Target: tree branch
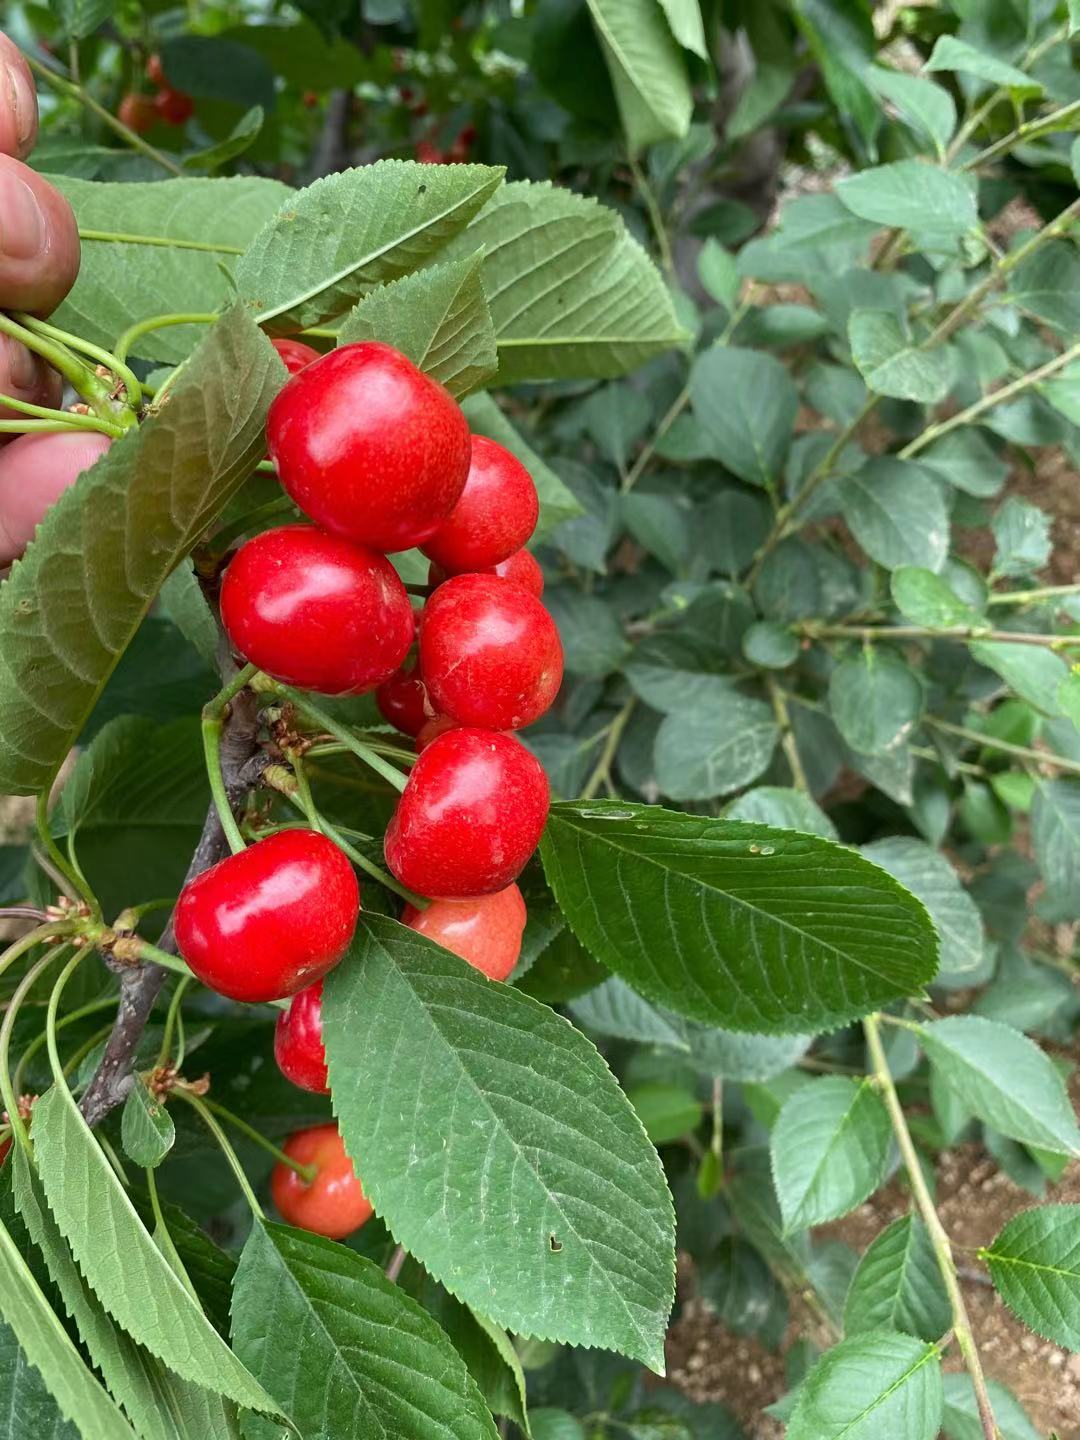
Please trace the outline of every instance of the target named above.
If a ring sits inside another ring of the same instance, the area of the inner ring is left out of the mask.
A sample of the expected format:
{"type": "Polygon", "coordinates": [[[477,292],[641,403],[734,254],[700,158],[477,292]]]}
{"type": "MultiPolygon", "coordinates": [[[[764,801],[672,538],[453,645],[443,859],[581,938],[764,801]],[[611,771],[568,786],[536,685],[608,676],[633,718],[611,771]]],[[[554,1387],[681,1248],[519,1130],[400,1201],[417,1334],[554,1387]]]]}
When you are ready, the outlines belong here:
{"type": "MultiPolygon", "coordinates": [[[[89,1126],[94,1127],[125,1099],[131,1086],[133,1058],[168,972],[157,964],[128,965],[106,960],[120,978],[121,991],[117,1014],[101,1060],[82,1098],[80,1108],[89,1126]]],[[[255,696],[245,691],[235,698],[222,736],[221,759],[226,792],[234,812],[239,810],[249,788],[256,782],[269,760],[258,748],[256,741],[258,719],[255,696]]],[[[215,807],[211,804],[186,876],[186,883],[231,853],[215,807]]],[[[157,947],[171,954],[177,953],[171,916],[157,947]]]]}

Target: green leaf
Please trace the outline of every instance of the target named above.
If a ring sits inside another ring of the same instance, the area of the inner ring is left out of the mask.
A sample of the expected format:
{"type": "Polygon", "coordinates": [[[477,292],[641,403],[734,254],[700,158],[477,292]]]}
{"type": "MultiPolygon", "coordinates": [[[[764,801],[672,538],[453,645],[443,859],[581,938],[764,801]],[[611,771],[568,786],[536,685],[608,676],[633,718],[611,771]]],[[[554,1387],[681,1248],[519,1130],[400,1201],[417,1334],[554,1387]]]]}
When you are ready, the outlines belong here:
{"type": "MultiPolygon", "coordinates": [[[[588,8],[604,53],[629,146],[635,152],[658,140],[687,135],[694,103],[680,48],[656,0],[587,0],[588,8]]],[[[682,9],[686,0],[678,0],[682,9]]]]}
{"type": "Polygon", "coordinates": [[[622,980],[613,976],[583,995],[572,1000],[569,1007],[576,1019],[587,1030],[652,1046],[658,1046],[688,1053],[690,1048],[686,1035],[687,1027],[682,1018],[653,1005],[638,994],[622,980]]]}
{"type": "Polygon", "coordinates": [[[709,434],[716,457],[737,477],[762,486],[778,485],[798,408],[798,394],[786,368],[771,355],[735,347],[714,347],[701,353],[692,366],[690,385],[694,413],[709,434]]]}
{"type": "Polygon", "coordinates": [[[924,69],[930,71],[956,71],[974,76],[990,85],[1011,90],[1018,100],[1042,94],[1043,86],[1028,74],[990,54],[952,35],[945,34],[939,36],[924,69]]]}
{"type": "Polygon", "coordinates": [[[844,1307],[844,1328],[847,1335],[878,1330],[905,1332],[927,1341],[939,1340],[952,1323],[951,1307],[929,1235],[921,1218],[910,1213],[890,1223],[869,1245],[858,1266],[844,1307]]]}
{"type": "Polygon", "coordinates": [[[982,918],[974,901],[964,888],[958,874],[944,854],[922,841],[909,836],[892,836],[862,847],[863,854],[891,874],[924,904],[940,938],[940,970],[951,978],[978,970],[983,965],[985,944],[982,918]]]}
{"type": "Polygon", "coordinates": [[[835,490],[845,520],[866,555],[887,569],[920,564],[933,571],[939,570],[947,558],[949,543],[949,515],[938,482],[917,465],[887,456],[869,460],[857,473],[837,480],[835,490]]]}
{"type": "Polygon", "coordinates": [[[160,608],[208,666],[216,666],[218,632],[213,615],[199,585],[191,562],[185,561],[167,578],[159,593],[160,608]]]}
{"type": "Polygon", "coordinates": [[[1045,713],[1054,716],[1062,713],[1061,686],[1069,679],[1070,671],[1066,662],[1058,655],[1043,647],[1005,642],[978,641],[970,643],[970,652],[975,660],[1000,675],[1017,695],[1045,713]]]}
{"type": "Polygon", "coordinates": [[[936,1440],[943,1409],[942,1378],[937,1348],[902,1334],[873,1333],[848,1338],[826,1352],[815,1364],[799,1389],[799,1398],[787,1429],[787,1440],[880,1440],[885,1435],[901,1440],[936,1440]]]}
{"type": "Polygon", "coordinates": [[[583,508],[572,492],[559,476],[522,436],[488,393],[476,393],[465,398],[463,409],[473,432],[487,436],[501,444],[518,458],[530,473],[536,486],[540,505],[540,517],[532,544],[546,537],[558,524],[583,514],[583,508]]]}
{"type": "Polygon", "coordinates": [[[805,36],[814,60],[820,68],[837,113],[854,126],[867,149],[872,150],[874,137],[880,122],[880,102],[868,88],[863,76],[878,47],[869,11],[858,5],[837,5],[831,0],[797,0],[792,10],[795,23],[805,36]]]}
{"type": "Polygon", "coordinates": [[[761,621],[751,625],[742,638],[742,648],[745,656],[753,665],[768,669],[783,669],[793,664],[801,653],[800,638],[786,626],[776,621],[761,621]]]}
{"type": "Polygon", "coordinates": [[[854,363],[869,389],[880,395],[906,400],[934,404],[944,399],[951,385],[952,369],[947,352],[940,348],[923,350],[911,339],[895,315],[885,310],[855,309],[848,319],[848,334],[854,363]]]}
{"type": "Polygon", "coordinates": [[[650,1140],[656,1145],[672,1142],[692,1133],[702,1121],[702,1104],[692,1093],[683,1087],[663,1082],[647,1082],[631,1088],[627,1091],[627,1097],[637,1114],[650,1140]]]}
{"type": "Polygon", "coordinates": [[[66,1090],[55,1086],[35,1104],[34,1149],[43,1188],[51,1210],[89,1286],[115,1321],[177,1374],[252,1409],[278,1414],[276,1405],[218,1335],[143,1226],[110,1165],[66,1090]]]}
{"type": "Polygon", "coordinates": [[[999,492],[1009,472],[1009,467],[979,429],[969,427],[955,430],[921,452],[919,464],[939,475],[955,488],[978,498],[987,498],[999,492]]]}
{"type": "Polygon", "coordinates": [[[458,1297],[513,1331],[618,1350],[662,1371],[662,1339],[673,1291],[673,1214],[661,1167],[636,1117],[591,1043],[542,1005],[510,987],[493,983],[450,953],[390,919],[363,915],[351,956],[325,981],[323,1019],[334,1104],[345,1142],[374,1205],[401,1243],[458,1297]],[[527,1074],[528,1103],[521,1100],[520,1085],[527,1074]]]}
{"type": "Polygon", "coordinates": [[[1073,779],[1041,780],[1036,787],[1031,816],[1032,838],[1037,862],[1047,887],[1048,896],[1056,905],[1080,911],[1080,790],[1080,782],[1073,779]]]}
{"type": "Polygon", "coordinates": [[[117,0],[50,0],[50,7],[58,16],[67,35],[74,40],[85,39],[107,20],[111,19],[117,7],[117,0]]]}
{"type": "Polygon", "coordinates": [[[830,679],[829,702],[833,718],[843,738],[856,752],[871,756],[882,755],[899,747],[910,735],[922,714],[924,699],[922,686],[915,672],[893,651],[874,645],[837,662],[830,679]]]}
{"type": "Polygon", "coordinates": [[[931,142],[940,158],[944,158],[946,148],[956,127],[956,105],[949,91],[934,82],[896,70],[875,66],[868,67],[864,77],[871,88],[895,106],[903,120],[917,132],[931,142]]]}
{"type": "Polygon", "coordinates": [[[688,339],[675,315],[670,295],[653,262],[626,230],[617,212],[551,184],[519,182],[503,186],[446,254],[456,260],[484,248],[483,281],[497,335],[500,385],[556,378],[616,378],[688,339]]]}
{"type": "Polygon", "coordinates": [[[479,251],[471,257],[417,272],[370,292],[347,316],[338,335],[338,344],[374,339],[395,346],[458,398],[481,387],[495,374],[498,364],[494,331],[481,280],[483,256],[479,251]]]}
{"type": "MultiPolygon", "coordinates": [[[[1065,241],[1053,241],[1038,248],[1015,268],[1009,280],[1009,297],[1060,332],[1072,335],[1080,325],[1080,299],[1076,293],[1080,284],[1080,260],[1072,243],[1065,241]]],[[[1058,384],[1075,387],[1076,371],[1071,367],[1058,378],[1058,384]]]]}
{"type": "Polygon", "coordinates": [[[886,874],[851,851],[817,837],[618,802],[554,804],[541,848],[544,867],[561,909],[580,940],[601,961],[645,996],[679,1013],[736,1030],[797,1033],[832,1028],[926,984],[937,962],[933,930],[923,907],[886,874]]]}
{"type": "Polygon", "coordinates": [[[974,626],[986,623],[983,617],[958,597],[945,581],[931,571],[916,565],[905,565],[894,569],[890,578],[890,588],[893,601],[899,611],[912,624],[933,629],[945,629],[974,626]]]}
{"type": "MultiPolygon", "coordinates": [[[[972,1382],[965,1372],[944,1375],[944,1409],[942,1428],[947,1440],[985,1440],[985,1432],[980,1419],[972,1382]]],[[[987,1380],[987,1388],[995,1418],[1002,1440],[1041,1440],[1039,1435],[1020,1404],[1004,1385],[994,1380],[987,1380]]]]}
{"type": "Polygon", "coordinates": [[[38,1370],[28,1361],[11,1328],[0,1320],[0,1411],[9,1417],[5,1440],[78,1440],[80,1431],[66,1420],[38,1370]]]}
{"type": "Polygon", "coordinates": [[[858,1082],[842,1077],[826,1077],[799,1090],[785,1102],[771,1136],[770,1146],[774,1181],[786,1232],[790,1233],[842,1217],[862,1202],[884,1181],[892,1135],[888,1114],[870,1079],[858,1082]]]}
{"type": "Polygon", "coordinates": [[[713,704],[691,708],[665,716],[655,741],[656,781],[662,793],[676,800],[709,798],[727,794],[753,781],[767,769],[780,733],[770,705],[730,690],[717,695],[713,704]]]}
{"type": "Polygon", "coordinates": [[[167,1155],[175,1142],[175,1130],[172,1118],[163,1102],[154,1097],[141,1079],[137,1075],[125,1102],[122,1117],[122,1143],[125,1152],[134,1163],[142,1168],[155,1168],[167,1155]]]}
{"type": "Polygon", "coordinates": [[[237,1425],[235,1408],[225,1399],[173,1373],[112,1321],[91,1289],[87,1286],[47,1205],[39,1181],[22,1153],[14,1157],[13,1189],[19,1213],[32,1240],[42,1254],[51,1279],[90,1356],[111,1391],[137,1429],[141,1440],[235,1440],[237,1425]]]}
{"type": "Polygon", "coordinates": [[[579,1420],[567,1411],[548,1407],[541,1407],[530,1411],[530,1423],[533,1440],[587,1440],[585,1431],[579,1420]]]}
{"type": "Polygon", "coordinates": [[[264,454],[264,414],[285,373],[271,347],[239,310],[215,325],[175,386],[161,413],[121,440],[52,506],[25,555],[0,589],[0,792],[26,794],[46,788],[86,721],[96,700],[164,581],[264,454]]]}
{"type": "Polygon", "coordinates": [[[1049,1057],[1027,1037],[1007,1025],[970,1015],[954,1016],[919,1027],[919,1037],[929,1058],[973,1114],[1004,1135],[1057,1154],[1080,1155],[1080,1132],[1063,1081],[1049,1057]]]}
{"type": "Polygon", "coordinates": [[[0,1225],[0,1315],[12,1331],[27,1361],[39,1372],[64,1417],[73,1423],[84,1440],[137,1440],[134,1433],[111,1398],[93,1376],[43,1294],[6,1228],[0,1225]]]}
{"type": "Polygon", "coordinates": [[[761,786],[747,791],[727,808],[726,819],[748,821],[784,829],[819,835],[826,839],[837,840],[838,834],[832,821],[809,795],[802,791],[785,787],[761,786]]]}
{"type": "Polygon", "coordinates": [[[391,1436],[416,1440],[495,1440],[496,1430],[481,1394],[449,1339],[425,1310],[385,1276],[375,1264],[345,1247],[290,1227],[262,1222],[253,1225],[235,1276],[231,1333],[237,1353],[272,1394],[305,1440],[336,1440],[347,1435],[391,1436]]]}
{"type": "Polygon", "coordinates": [[[370,288],[398,278],[417,268],[468,224],[502,183],[501,169],[469,164],[430,166],[402,160],[384,160],[324,177],[291,197],[254,237],[235,268],[239,294],[258,321],[275,334],[286,334],[325,322],[349,309],[370,288]]]}
{"type": "MultiPolygon", "coordinates": [[[[108,346],[132,324],[168,312],[189,313],[197,296],[197,309],[210,313],[230,303],[233,293],[224,264],[230,264],[293,191],[276,181],[257,177],[173,179],[166,183],[100,183],[56,175],[54,181],[74,207],[82,232],[143,238],[148,241],[83,239],[78,281],[53,318],[54,323],[89,341],[108,346]],[[169,245],[169,241],[192,243],[206,249],[169,245]]],[[[140,337],[132,352],[141,358],[174,365],[186,357],[205,336],[205,325],[173,326],[140,337]]]]}
{"type": "Polygon", "coordinates": [[[742,283],[735,257],[711,235],[705,241],[697,260],[698,277],[711,298],[730,311],[734,310],[742,283]]]}
{"type": "Polygon", "coordinates": [[[562,642],[566,671],[573,675],[600,678],[619,668],[629,648],[616,614],[599,596],[583,594],[577,587],[562,585],[550,587],[545,591],[544,604],[556,621],[562,642]]]}
{"type": "Polygon", "coordinates": [[[1051,519],[1047,513],[1016,496],[1009,496],[993,516],[991,527],[995,542],[994,573],[999,576],[1027,575],[1044,567],[1050,558],[1052,543],[1050,531],[1051,519]]]}
{"type": "Polygon", "coordinates": [[[185,170],[214,170],[243,153],[252,145],[263,127],[265,115],[262,105],[256,104],[246,111],[226,137],[214,145],[184,158],[182,165],[185,170]]]}
{"type": "Polygon", "coordinates": [[[975,188],[969,177],[921,160],[906,159],[860,171],[838,181],[834,189],[844,205],[855,215],[880,225],[911,230],[931,239],[961,236],[973,230],[977,223],[975,188]]]}
{"type": "Polygon", "coordinates": [[[994,1286],[1007,1305],[1029,1328],[1071,1350],[1080,1352],[1080,1204],[1038,1206],[1015,1215],[1004,1227],[989,1248],[979,1253],[989,1267],[994,1286]]]}
{"type": "Polygon", "coordinates": [[[709,56],[699,0],[659,0],[673,35],[682,47],[691,51],[703,60],[708,61],[709,56]]]}

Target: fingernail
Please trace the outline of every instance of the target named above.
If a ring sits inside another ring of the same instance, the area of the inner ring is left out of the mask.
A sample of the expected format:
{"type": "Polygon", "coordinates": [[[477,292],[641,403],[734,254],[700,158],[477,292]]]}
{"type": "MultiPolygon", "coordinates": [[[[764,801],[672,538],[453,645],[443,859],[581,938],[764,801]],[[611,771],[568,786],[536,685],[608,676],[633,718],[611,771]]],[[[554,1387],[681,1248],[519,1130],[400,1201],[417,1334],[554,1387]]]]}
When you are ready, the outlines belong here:
{"type": "Polygon", "coordinates": [[[28,76],[20,64],[5,65],[6,77],[6,89],[10,96],[15,124],[17,146],[20,155],[26,153],[34,135],[37,114],[36,95],[28,76]]]}
{"type": "Polygon", "coordinates": [[[0,250],[11,259],[30,259],[40,253],[46,241],[46,222],[33,191],[27,184],[16,176],[9,174],[0,203],[0,250]]]}
{"type": "Polygon", "coordinates": [[[7,340],[8,372],[11,384],[15,389],[30,392],[36,387],[39,377],[38,363],[35,357],[24,345],[12,340],[7,340]]]}

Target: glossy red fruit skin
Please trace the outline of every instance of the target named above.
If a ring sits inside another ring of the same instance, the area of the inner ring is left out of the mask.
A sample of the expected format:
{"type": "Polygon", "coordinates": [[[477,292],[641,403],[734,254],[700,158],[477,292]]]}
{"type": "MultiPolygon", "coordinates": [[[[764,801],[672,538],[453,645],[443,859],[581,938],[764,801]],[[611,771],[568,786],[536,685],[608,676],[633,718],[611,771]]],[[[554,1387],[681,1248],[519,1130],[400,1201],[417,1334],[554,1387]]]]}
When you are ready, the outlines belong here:
{"type": "Polygon", "coordinates": [[[528,471],[507,449],[485,436],[473,435],[469,474],[461,497],[442,526],[422,548],[424,553],[448,574],[472,572],[494,566],[522,548],[534,532],[539,514],[539,504],[535,485],[528,471]]]}
{"type": "Polygon", "coordinates": [[[459,728],[439,736],[419,755],[386,832],[384,846],[388,866],[401,883],[422,896],[451,899],[484,895],[505,889],[515,880],[539,842],[550,804],[549,784],[540,763],[516,738],[475,728],[459,728]]]}
{"type": "MultiPolygon", "coordinates": [[[[479,567],[475,573],[493,574],[525,589],[538,598],[544,593],[544,575],[540,565],[529,551],[522,549],[496,565],[479,567]]],[[[447,572],[433,562],[429,567],[428,584],[436,588],[448,578],[447,572]]]]}
{"type": "Polygon", "coordinates": [[[153,103],[160,117],[166,124],[177,126],[185,124],[194,114],[195,107],[193,99],[185,93],[168,88],[160,90],[153,103]]]}
{"type": "Polygon", "coordinates": [[[152,127],[158,117],[154,99],[148,95],[133,92],[123,95],[116,115],[120,121],[136,134],[144,134],[152,127]]]}
{"type": "Polygon", "coordinates": [[[415,737],[415,748],[418,754],[428,747],[438,737],[450,730],[461,728],[458,722],[445,715],[438,715],[428,719],[415,737]]]}
{"type": "Polygon", "coordinates": [[[221,619],[231,642],[242,655],[277,680],[328,695],[360,694],[379,686],[402,663],[413,641],[415,624],[409,596],[389,561],[381,554],[304,524],[267,531],[250,539],[235,554],[225,574],[220,595],[221,619]]]}
{"type": "Polygon", "coordinates": [[[218,863],[184,886],[175,911],[175,933],[180,952],[199,980],[223,996],[249,1004],[288,998],[319,980],[343,957],[355,929],[360,906],[359,886],[348,859],[328,838],[311,830],[299,829],[279,832],[218,863]]]}
{"type": "Polygon", "coordinates": [[[338,1241],[357,1230],[372,1216],[373,1208],[364,1193],[351,1161],[346,1153],[336,1124],[331,1123],[294,1132],[282,1147],[290,1157],[306,1165],[316,1165],[317,1173],[310,1185],[293,1169],[280,1162],[274,1166],[270,1182],[271,1194],[276,1208],[287,1223],[338,1241]]]}
{"type": "Polygon", "coordinates": [[[454,508],[466,483],[472,439],[462,410],[445,389],[392,347],[372,341],[338,347],[292,378],[272,401],[267,424],[268,447],[283,487],[302,510],[325,529],[387,553],[427,542],[454,508]]]}
{"type": "Polygon", "coordinates": [[[407,904],[402,916],[405,924],[461,957],[492,980],[503,981],[510,975],[519,958],[527,913],[522,894],[515,883],[505,889],[488,895],[460,900],[436,900],[424,911],[407,904]]]}
{"type": "Polygon", "coordinates": [[[376,689],[376,702],[381,714],[387,722],[405,734],[416,737],[432,717],[425,686],[420,674],[418,665],[414,664],[397,670],[376,689]]]}
{"type": "Polygon", "coordinates": [[[420,633],[420,663],[433,709],[462,723],[498,730],[518,729],[533,723],[552,706],[563,675],[562,647],[555,622],[539,600],[521,587],[493,575],[468,574],[452,578],[437,588],[425,607],[420,633]]]}
{"type": "Polygon", "coordinates": [[[328,1075],[322,1032],[321,1009],[322,985],[321,981],[293,995],[287,1010],[279,1013],[275,1026],[274,1047],[275,1058],[281,1072],[297,1087],[317,1094],[329,1094],[328,1075]]]}
{"type": "Polygon", "coordinates": [[[271,342],[284,364],[290,375],[296,375],[307,366],[320,358],[320,352],[301,341],[291,338],[275,338],[271,342]]]}

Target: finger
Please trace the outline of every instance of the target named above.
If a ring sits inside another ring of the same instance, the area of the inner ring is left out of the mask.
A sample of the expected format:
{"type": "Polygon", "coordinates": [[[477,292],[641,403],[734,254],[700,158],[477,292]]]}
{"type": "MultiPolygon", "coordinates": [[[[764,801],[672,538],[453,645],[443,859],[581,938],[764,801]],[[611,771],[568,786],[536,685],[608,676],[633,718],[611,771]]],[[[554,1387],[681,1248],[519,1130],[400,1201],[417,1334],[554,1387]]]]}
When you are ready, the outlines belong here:
{"type": "Polygon", "coordinates": [[[22,435],[0,452],[0,566],[9,564],[20,555],[49,507],[74,480],[106,451],[111,443],[109,437],[89,431],[70,433],[43,433],[22,435]]]}
{"type": "Polygon", "coordinates": [[[46,313],[55,308],[69,291],[77,276],[80,252],[77,225],[70,205],[45,179],[17,160],[0,154],[0,308],[46,313]]]}
{"type": "Polygon", "coordinates": [[[20,51],[7,36],[0,33],[0,153],[24,160],[32,149],[36,140],[38,127],[38,112],[35,88],[30,70],[20,51]]]}
{"type": "MultiPolygon", "coordinates": [[[[0,393],[32,404],[56,408],[61,404],[63,386],[59,374],[24,346],[5,336],[0,336],[0,393]]],[[[14,418],[19,413],[0,404],[0,418],[14,418]]]]}

